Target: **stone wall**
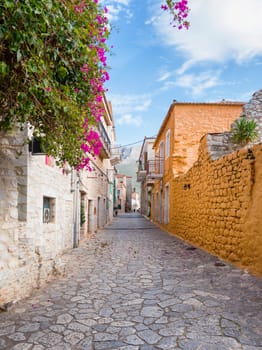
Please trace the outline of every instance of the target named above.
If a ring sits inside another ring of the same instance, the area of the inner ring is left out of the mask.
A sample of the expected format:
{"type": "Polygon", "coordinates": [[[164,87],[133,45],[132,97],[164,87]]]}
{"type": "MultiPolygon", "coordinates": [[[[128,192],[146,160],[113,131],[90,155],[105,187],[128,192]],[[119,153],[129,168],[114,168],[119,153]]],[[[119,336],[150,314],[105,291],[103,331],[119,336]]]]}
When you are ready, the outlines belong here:
{"type": "Polygon", "coordinates": [[[250,271],[255,274],[262,275],[262,217],[261,213],[262,199],[262,144],[256,145],[251,149],[245,148],[219,158],[212,161],[209,151],[208,135],[201,140],[198,160],[187,173],[172,180],[171,189],[172,193],[170,207],[171,216],[169,224],[164,226],[167,230],[192,243],[222,258],[250,271]]]}
{"type": "MultiPolygon", "coordinates": [[[[17,137],[16,133],[6,135],[2,133],[0,135],[0,221],[0,305],[8,301],[16,299],[16,294],[20,287],[16,287],[14,282],[20,277],[20,268],[23,268],[26,264],[20,252],[21,248],[20,238],[26,234],[26,223],[24,219],[26,216],[26,210],[24,206],[19,206],[19,195],[22,191],[22,183],[24,186],[24,192],[27,193],[27,188],[26,175],[23,182],[23,174],[26,174],[26,159],[23,155],[25,148],[23,145],[23,135],[21,134],[17,137]],[[18,207],[21,210],[19,215],[18,207]],[[22,155],[19,157],[20,152],[22,155]]],[[[24,198],[21,202],[26,203],[26,194],[24,198]]],[[[32,258],[29,254],[27,260],[29,262],[32,258]]]]}
{"type": "Polygon", "coordinates": [[[259,141],[262,142],[262,89],[253,94],[251,99],[248,103],[244,105],[243,112],[247,117],[247,118],[256,120],[256,121],[258,125],[259,141]]]}
{"type": "Polygon", "coordinates": [[[175,103],[173,111],[174,119],[174,136],[173,143],[171,137],[171,143],[172,165],[174,176],[179,175],[184,173],[189,170],[197,159],[200,140],[202,137],[208,133],[221,133],[229,131],[233,122],[237,119],[242,112],[243,103],[222,101],[219,103],[175,103]]]}
{"type": "Polygon", "coordinates": [[[0,305],[15,301],[31,293],[32,289],[38,287],[45,282],[55,273],[60,273],[63,269],[59,257],[62,252],[68,248],[72,247],[73,235],[73,196],[71,192],[70,175],[63,174],[61,170],[51,164],[47,164],[45,156],[35,156],[28,152],[28,145],[23,143],[27,133],[17,130],[12,134],[0,133],[0,305]],[[43,196],[52,198],[54,205],[54,221],[47,223],[43,222],[43,196]]]}

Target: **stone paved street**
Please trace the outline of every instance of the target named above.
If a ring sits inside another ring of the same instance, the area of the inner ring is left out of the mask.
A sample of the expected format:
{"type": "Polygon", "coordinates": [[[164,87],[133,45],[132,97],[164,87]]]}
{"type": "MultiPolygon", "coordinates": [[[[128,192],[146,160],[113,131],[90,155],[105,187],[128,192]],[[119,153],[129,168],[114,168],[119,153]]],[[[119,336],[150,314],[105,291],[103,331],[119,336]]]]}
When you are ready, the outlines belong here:
{"type": "Polygon", "coordinates": [[[113,223],[76,249],[63,257],[66,263],[66,275],[49,283],[46,287],[36,291],[30,298],[17,303],[7,312],[0,313],[0,349],[27,350],[41,350],[45,349],[60,350],[100,350],[104,349],[139,350],[161,349],[206,350],[249,350],[262,349],[262,279],[255,278],[244,271],[239,270],[200,250],[193,247],[162,231],[140,215],[132,213],[118,216],[113,223]]]}

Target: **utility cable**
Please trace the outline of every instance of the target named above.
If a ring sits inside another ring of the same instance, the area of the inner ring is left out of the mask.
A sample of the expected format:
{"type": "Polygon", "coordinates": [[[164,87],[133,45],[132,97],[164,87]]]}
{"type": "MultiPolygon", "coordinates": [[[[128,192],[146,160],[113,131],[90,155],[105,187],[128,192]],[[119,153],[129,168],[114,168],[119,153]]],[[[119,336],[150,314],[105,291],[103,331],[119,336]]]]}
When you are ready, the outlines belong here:
{"type": "MultiPolygon", "coordinates": [[[[111,149],[123,148],[126,147],[141,143],[145,140],[143,139],[144,140],[140,140],[129,144],[116,146],[117,147],[112,147],[111,149]]],[[[147,137],[146,138],[148,139],[156,137],[156,134],[155,136],[147,137]]]]}

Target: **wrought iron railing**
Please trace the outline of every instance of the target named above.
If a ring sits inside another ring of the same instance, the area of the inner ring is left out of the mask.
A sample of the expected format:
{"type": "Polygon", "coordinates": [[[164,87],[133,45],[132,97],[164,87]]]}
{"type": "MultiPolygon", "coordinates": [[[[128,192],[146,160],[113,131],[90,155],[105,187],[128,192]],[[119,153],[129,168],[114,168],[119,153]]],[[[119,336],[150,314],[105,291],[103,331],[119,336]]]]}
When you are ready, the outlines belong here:
{"type": "Polygon", "coordinates": [[[102,122],[99,122],[98,127],[99,132],[101,140],[106,151],[108,155],[110,154],[111,144],[111,142],[107,132],[102,122]]]}
{"type": "Polygon", "coordinates": [[[164,159],[162,158],[155,158],[157,159],[147,161],[147,176],[150,178],[159,178],[163,177],[164,169],[164,159]]]}

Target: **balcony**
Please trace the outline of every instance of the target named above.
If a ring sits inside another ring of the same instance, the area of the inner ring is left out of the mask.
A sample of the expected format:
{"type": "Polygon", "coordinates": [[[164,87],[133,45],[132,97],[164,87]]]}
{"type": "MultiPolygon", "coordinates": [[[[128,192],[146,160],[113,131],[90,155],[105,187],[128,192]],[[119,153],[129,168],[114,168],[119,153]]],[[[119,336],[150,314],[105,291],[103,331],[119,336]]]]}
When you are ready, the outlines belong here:
{"type": "Polygon", "coordinates": [[[114,166],[119,163],[121,162],[121,146],[119,145],[111,145],[111,149],[110,150],[111,154],[110,161],[112,166],[114,166]]]}
{"type": "Polygon", "coordinates": [[[147,163],[147,175],[148,179],[162,179],[164,171],[164,159],[162,158],[158,158],[154,160],[149,160],[147,163]]]}
{"type": "Polygon", "coordinates": [[[137,175],[137,182],[143,182],[145,179],[147,175],[147,171],[145,170],[138,170],[137,175]]]}
{"type": "Polygon", "coordinates": [[[103,158],[110,158],[110,154],[111,142],[109,138],[108,134],[104,126],[101,122],[99,122],[98,127],[98,131],[100,135],[100,139],[103,145],[102,149],[101,150],[100,156],[103,158]]]}
{"type": "Polygon", "coordinates": [[[158,158],[154,160],[149,160],[147,161],[145,167],[141,162],[139,165],[137,173],[137,182],[141,182],[146,181],[148,186],[154,185],[153,184],[153,180],[156,179],[160,179],[163,177],[164,169],[164,159],[162,158],[158,158]]]}

